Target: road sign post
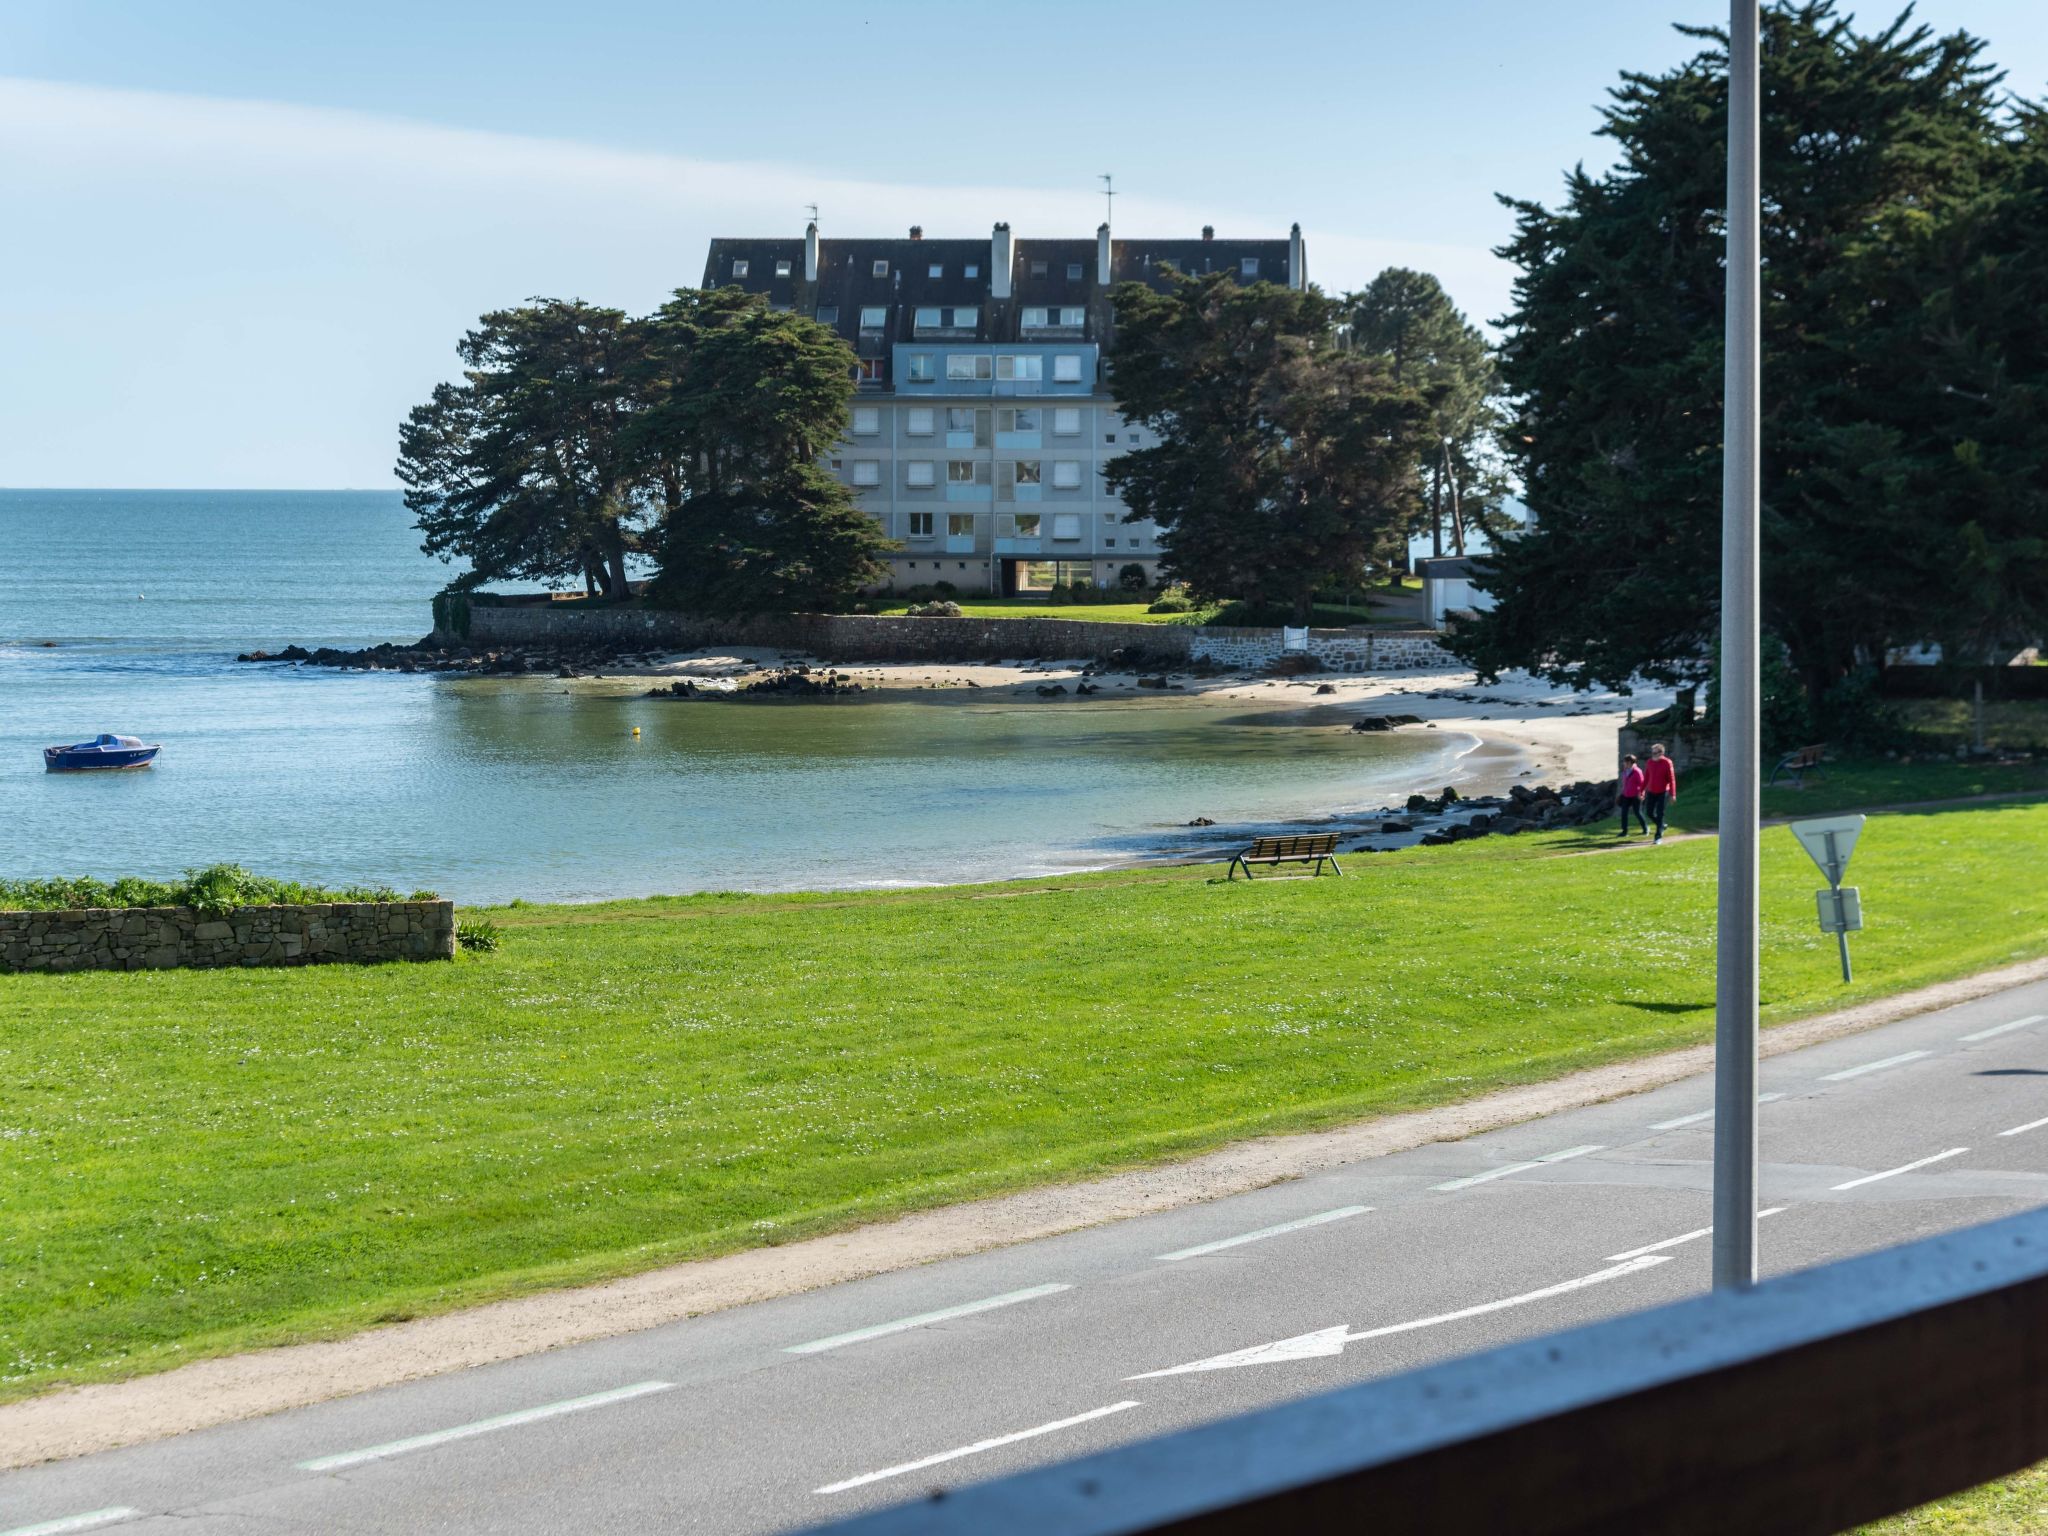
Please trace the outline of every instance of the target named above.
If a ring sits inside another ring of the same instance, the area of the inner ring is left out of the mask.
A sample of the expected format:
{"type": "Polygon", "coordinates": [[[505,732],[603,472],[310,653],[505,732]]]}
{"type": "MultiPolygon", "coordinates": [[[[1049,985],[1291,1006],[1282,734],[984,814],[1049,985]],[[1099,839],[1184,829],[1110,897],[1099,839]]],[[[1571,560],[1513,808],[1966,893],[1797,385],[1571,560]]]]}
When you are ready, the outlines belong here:
{"type": "Polygon", "coordinates": [[[1849,860],[1867,820],[1861,814],[1796,822],[1790,829],[1829,882],[1829,889],[1817,894],[1821,930],[1837,935],[1843,983],[1853,980],[1847,933],[1863,928],[1858,888],[1841,885],[1849,860]]]}

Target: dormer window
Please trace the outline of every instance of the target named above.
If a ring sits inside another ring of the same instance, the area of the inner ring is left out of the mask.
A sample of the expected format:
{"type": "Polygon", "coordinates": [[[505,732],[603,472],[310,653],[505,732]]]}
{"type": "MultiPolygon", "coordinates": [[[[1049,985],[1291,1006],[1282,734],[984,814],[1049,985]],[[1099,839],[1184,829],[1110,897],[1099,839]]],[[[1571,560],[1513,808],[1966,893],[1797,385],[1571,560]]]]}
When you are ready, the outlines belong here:
{"type": "Polygon", "coordinates": [[[865,331],[880,331],[886,329],[888,312],[887,306],[867,306],[860,310],[860,330],[865,331]]]}
{"type": "Polygon", "coordinates": [[[1076,262],[1067,264],[1067,276],[1070,281],[1080,281],[1083,276],[1083,267],[1081,263],[1076,262]]]}
{"type": "Polygon", "coordinates": [[[778,259],[775,264],[775,273],[777,277],[786,278],[792,274],[792,262],[787,259],[778,259]]]}
{"type": "Polygon", "coordinates": [[[1243,257],[1240,263],[1241,277],[1256,279],[1260,276],[1260,262],[1258,257],[1243,257]]]}
{"type": "Polygon", "coordinates": [[[944,269],[943,265],[934,263],[928,267],[928,277],[932,279],[940,279],[943,277],[944,269]]]}
{"type": "Polygon", "coordinates": [[[963,274],[966,279],[971,280],[977,279],[979,275],[979,269],[978,264],[970,263],[965,265],[963,274]]]}
{"type": "Polygon", "coordinates": [[[1035,279],[1042,279],[1047,277],[1049,269],[1048,261],[1043,260],[1033,260],[1030,264],[1030,276],[1035,279]]]}
{"type": "Polygon", "coordinates": [[[889,274],[889,262],[885,260],[875,260],[872,264],[872,275],[877,278],[886,278],[889,274]]]}
{"type": "Polygon", "coordinates": [[[745,259],[733,259],[730,270],[732,278],[739,279],[745,278],[749,275],[750,267],[750,262],[745,259]]]}

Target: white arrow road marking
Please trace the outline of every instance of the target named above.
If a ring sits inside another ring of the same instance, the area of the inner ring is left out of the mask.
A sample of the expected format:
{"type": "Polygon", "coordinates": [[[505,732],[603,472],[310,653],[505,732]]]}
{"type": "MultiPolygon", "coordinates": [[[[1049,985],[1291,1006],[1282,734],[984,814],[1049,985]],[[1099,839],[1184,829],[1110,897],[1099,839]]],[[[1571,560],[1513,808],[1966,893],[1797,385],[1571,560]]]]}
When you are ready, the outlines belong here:
{"type": "Polygon", "coordinates": [[[789,1353],[816,1353],[912,1329],[938,1322],[963,1317],[1070,1290],[1071,1286],[1064,1283],[1049,1283],[886,1322],[785,1348],[789,1353]]]}
{"type": "Polygon", "coordinates": [[[1958,1147],[1894,1168],[1853,1179],[1831,1187],[1835,1191],[1843,1191],[1916,1170],[1967,1152],[1968,1147],[1958,1147]]]}
{"type": "Polygon", "coordinates": [[[1452,1180],[1432,1187],[1437,1192],[1451,1192],[1531,1169],[1605,1150],[1602,1145],[1589,1144],[1547,1154],[1533,1160],[1503,1166],[1474,1175],[1452,1180]]]}
{"type": "Polygon", "coordinates": [[[1958,1037],[1962,1042],[1976,1042],[2021,1029],[2048,1020],[2048,1015],[2035,1014],[2023,1017],[2012,1021],[1958,1037]]]}
{"type": "Polygon", "coordinates": [[[814,1492],[821,1495],[837,1493],[1054,1432],[1141,1406],[1139,1401],[1120,1402],[1032,1428],[976,1442],[972,1444],[820,1487],[814,1492]]]}
{"type": "Polygon", "coordinates": [[[132,1507],[110,1507],[24,1526],[14,1527],[0,1533],[0,1536],[61,1536],[66,1533],[90,1530],[119,1521],[139,1517],[143,1511],[132,1507]]]}
{"type": "Polygon", "coordinates": [[[1339,1326],[1132,1377],[1128,1381],[1341,1354],[1345,1345],[1469,1319],[1552,1298],[1645,1270],[1670,1260],[1662,1255],[1645,1255],[1596,1273],[1531,1292],[1447,1313],[1361,1331],[1339,1326]]]}
{"type": "Polygon", "coordinates": [[[1170,1262],[1200,1256],[1368,1212],[1373,1208],[1355,1205],[1335,1209],[1298,1219],[1158,1256],[1159,1261],[1170,1262]]]}
{"type": "MultiPolygon", "coordinates": [[[[1679,1246],[1710,1234],[1713,1229],[1708,1226],[1662,1241],[1645,1245],[1608,1257],[1609,1263],[1618,1263],[1679,1246]]],[[[1758,1220],[1780,1213],[1787,1208],[1779,1207],[1759,1210],[1758,1220]]]]}
{"type": "Polygon", "coordinates": [[[1915,1050],[1822,1076],[1823,1081],[1842,1081],[1928,1057],[1933,1053],[1927,1050],[1915,1050]]]}
{"type": "Polygon", "coordinates": [[[330,1471],[478,1435],[624,1401],[670,1389],[673,1384],[665,1381],[647,1381],[576,1398],[542,1405],[359,1450],[344,1452],[297,1463],[300,1470],[312,1472],[330,1471]]]}

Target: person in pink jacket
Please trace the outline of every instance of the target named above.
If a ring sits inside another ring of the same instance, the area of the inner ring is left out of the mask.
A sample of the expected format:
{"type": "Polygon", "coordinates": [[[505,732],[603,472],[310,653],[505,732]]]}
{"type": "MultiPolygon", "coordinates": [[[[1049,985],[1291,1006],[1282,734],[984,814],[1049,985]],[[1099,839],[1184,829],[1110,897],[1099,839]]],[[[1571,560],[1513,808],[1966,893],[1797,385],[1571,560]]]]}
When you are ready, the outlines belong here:
{"type": "Polygon", "coordinates": [[[1621,820],[1620,835],[1625,838],[1629,835],[1631,813],[1646,834],[1650,831],[1649,825],[1643,814],[1644,773],[1635,754],[1625,754],[1622,761],[1622,770],[1618,787],[1618,805],[1621,820]]]}

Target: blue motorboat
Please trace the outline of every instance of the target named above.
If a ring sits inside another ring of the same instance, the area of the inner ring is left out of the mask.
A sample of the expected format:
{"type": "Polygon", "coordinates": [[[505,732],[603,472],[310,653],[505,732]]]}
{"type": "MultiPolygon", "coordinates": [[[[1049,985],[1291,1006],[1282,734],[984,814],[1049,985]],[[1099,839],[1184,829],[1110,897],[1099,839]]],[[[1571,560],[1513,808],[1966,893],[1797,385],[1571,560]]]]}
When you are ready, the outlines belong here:
{"type": "Polygon", "coordinates": [[[160,744],[145,744],[139,738],[102,733],[94,740],[70,745],[49,747],[44,750],[46,772],[141,769],[148,767],[161,749],[160,744]]]}

